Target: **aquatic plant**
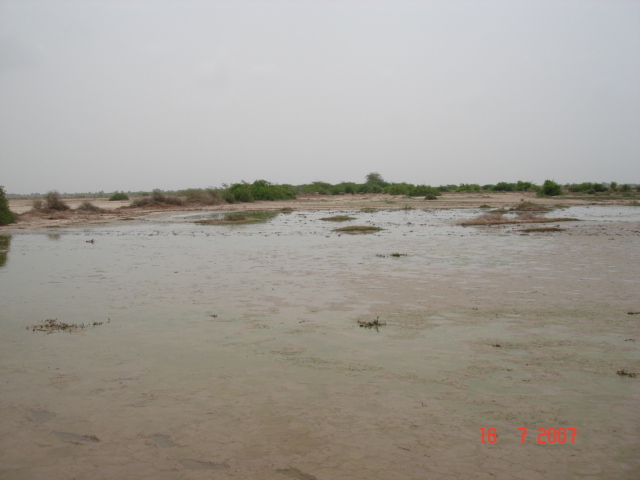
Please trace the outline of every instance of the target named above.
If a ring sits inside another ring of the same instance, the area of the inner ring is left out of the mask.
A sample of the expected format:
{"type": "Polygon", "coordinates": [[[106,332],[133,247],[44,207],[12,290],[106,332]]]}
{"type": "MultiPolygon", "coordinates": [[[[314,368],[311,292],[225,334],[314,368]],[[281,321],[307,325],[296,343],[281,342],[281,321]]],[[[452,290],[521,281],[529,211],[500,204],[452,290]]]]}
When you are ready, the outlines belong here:
{"type": "Polygon", "coordinates": [[[277,216],[282,212],[276,211],[249,211],[245,212],[231,212],[227,213],[221,218],[216,218],[197,221],[195,223],[203,225],[220,225],[243,224],[264,222],[277,216]]]}

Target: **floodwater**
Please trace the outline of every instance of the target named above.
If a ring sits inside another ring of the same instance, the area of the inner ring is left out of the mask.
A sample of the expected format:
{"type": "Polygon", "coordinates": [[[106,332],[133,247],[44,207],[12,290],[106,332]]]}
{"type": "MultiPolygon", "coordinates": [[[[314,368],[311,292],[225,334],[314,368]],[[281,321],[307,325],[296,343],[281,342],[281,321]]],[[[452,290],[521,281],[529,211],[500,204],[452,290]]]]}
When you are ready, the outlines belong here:
{"type": "Polygon", "coordinates": [[[615,374],[619,370],[640,373],[640,317],[627,312],[640,312],[640,208],[595,206],[566,209],[551,214],[583,220],[559,224],[561,232],[524,234],[521,226],[461,227],[455,222],[479,215],[479,210],[292,212],[258,225],[200,225],[193,222],[212,216],[199,213],[160,214],[147,219],[91,228],[60,228],[0,235],[0,479],[320,479],[457,479],[638,478],[640,474],[640,378],[615,374]],[[81,329],[48,333],[26,328],[48,319],[71,324],[100,324],[81,329]],[[354,224],[379,226],[385,230],[369,235],[339,234],[332,229],[354,224]],[[338,224],[319,220],[337,214],[349,214],[358,220],[338,224]],[[481,429],[496,428],[497,442],[482,442],[481,429]],[[386,325],[370,329],[358,325],[377,318],[386,325]],[[556,441],[555,432],[573,428],[564,442],[556,441]]]}

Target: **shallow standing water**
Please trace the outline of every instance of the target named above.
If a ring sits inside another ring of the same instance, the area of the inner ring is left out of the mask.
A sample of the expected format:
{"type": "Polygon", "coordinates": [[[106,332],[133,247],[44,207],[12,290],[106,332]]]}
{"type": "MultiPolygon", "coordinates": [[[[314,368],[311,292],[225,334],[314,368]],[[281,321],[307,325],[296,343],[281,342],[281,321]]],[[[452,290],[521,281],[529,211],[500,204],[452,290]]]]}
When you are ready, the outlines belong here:
{"type": "Polygon", "coordinates": [[[638,317],[627,312],[640,310],[640,209],[629,207],[578,207],[554,213],[584,220],[560,224],[565,231],[524,235],[520,226],[464,228],[454,222],[477,215],[478,210],[347,212],[358,220],[337,224],[319,220],[339,212],[293,212],[259,225],[205,226],[192,223],[208,215],[180,213],[97,228],[70,228],[16,233],[7,238],[6,261],[0,261],[0,431],[0,478],[168,478],[352,479],[499,478],[638,478],[640,379],[617,375],[616,370],[640,372],[638,317]],[[25,329],[50,317],[69,323],[104,323],[76,331],[47,333],[25,329]],[[538,429],[577,428],[573,443],[538,443],[538,429]],[[339,235],[331,229],[351,224],[380,226],[385,230],[366,236],[339,235]],[[496,428],[497,443],[481,443],[481,428],[496,428]],[[359,327],[358,320],[387,322],[377,330],[359,327]],[[524,445],[518,428],[528,428],[524,445]]]}

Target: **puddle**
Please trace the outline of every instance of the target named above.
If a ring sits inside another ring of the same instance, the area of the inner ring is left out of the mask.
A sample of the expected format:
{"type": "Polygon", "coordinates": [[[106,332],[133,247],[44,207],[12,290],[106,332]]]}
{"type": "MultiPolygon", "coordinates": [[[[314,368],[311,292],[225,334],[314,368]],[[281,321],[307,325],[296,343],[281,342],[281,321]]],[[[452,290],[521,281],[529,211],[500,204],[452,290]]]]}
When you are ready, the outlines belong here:
{"type": "Polygon", "coordinates": [[[541,476],[551,477],[561,470],[569,478],[585,464],[598,463],[608,475],[622,477],[635,468],[639,397],[636,378],[619,378],[615,370],[640,371],[640,352],[628,338],[640,338],[632,312],[637,310],[640,239],[628,233],[637,213],[594,208],[561,211],[588,220],[558,236],[538,237],[509,234],[509,229],[459,227],[452,222],[477,215],[474,211],[420,211],[336,212],[357,218],[339,225],[374,225],[385,229],[367,236],[337,235],[332,224],[318,220],[335,212],[281,214],[265,223],[240,225],[197,225],[202,213],[159,214],[150,220],[89,228],[64,228],[52,233],[28,231],[0,237],[0,369],[3,380],[0,426],[22,454],[17,458],[9,448],[0,448],[0,460],[25,478],[38,476],[45,466],[51,478],[64,478],[75,459],[38,446],[48,434],[77,445],[101,442],[101,448],[82,450],[93,470],[76,478],[108,477],[119,464],[125,477],[159,478],[177,463],[185,468],[185,478],[198,478],[196,470],[221,470],[236,478],[378,478],[390,470],[405,478],[468,477],[483,469],[488,456],[503,467],[494,478],[510,478],[504,473],[534,462],[541,476]],[[581,442],[565,446],[569,454],[518,443],[517,428],[555,428],[560,426],[578,427],[581,442]],[[101,325],[68,335],[26,330],[51,318],[68,324],[101,325]],[[481,427],[501,430],[500,449],[486,450],[476,434],[481,427]],[[358,327],[375,319],[386,324],[377,330],[358,327]],[[379,257],[394,252],[408,255],[401,258],[379,257]],[[609,236],[590,235],[595,228],[609,236]],[[214,455],[225,463],[207,462],[214,455]]]}

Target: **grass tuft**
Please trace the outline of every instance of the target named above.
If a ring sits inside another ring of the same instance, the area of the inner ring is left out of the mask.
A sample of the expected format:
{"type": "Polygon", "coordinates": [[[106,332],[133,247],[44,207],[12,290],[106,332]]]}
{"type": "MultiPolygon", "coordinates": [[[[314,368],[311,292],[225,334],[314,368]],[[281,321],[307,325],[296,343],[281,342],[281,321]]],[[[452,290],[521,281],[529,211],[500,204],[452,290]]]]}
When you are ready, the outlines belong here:
{"type": "Polygon", "coordinates": [[[205,225],[221,225],[244,224],[264,222],[277,216],[281,212],[277,211],[249,211],[245,212],[231,212],[227,213],[221,218],[217,218],[198,221],[194,223],[205,225]]]}
{"type": "Polygon", "coordinates": [[[526,212],[537,211],[549,211],[550,209],[548,207],[528,201],[520,201],[514,208],[515,211],[519,212],[528,211],[526,212]]]}
{"type": "Polygon", "coordinates": [[[343,228],[334,229],[333,231],[341,233],[354,234],[364,234],[373,233],[384,229],[379,227],[369,226],[348,226],[343,228]]]}
{"type": "Polygon", "coordinates": [[[355,217],[351,217],[344,215],[338,215],[336,216],[320,218],[320,220],[324,221],[339,222],[354,220],[357,218],[355,217]]]}

